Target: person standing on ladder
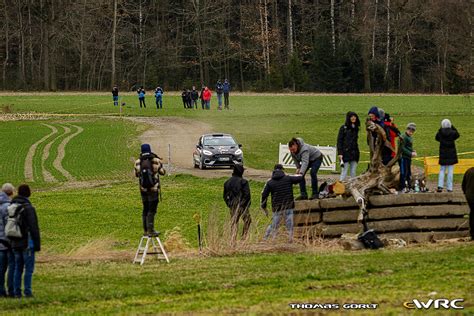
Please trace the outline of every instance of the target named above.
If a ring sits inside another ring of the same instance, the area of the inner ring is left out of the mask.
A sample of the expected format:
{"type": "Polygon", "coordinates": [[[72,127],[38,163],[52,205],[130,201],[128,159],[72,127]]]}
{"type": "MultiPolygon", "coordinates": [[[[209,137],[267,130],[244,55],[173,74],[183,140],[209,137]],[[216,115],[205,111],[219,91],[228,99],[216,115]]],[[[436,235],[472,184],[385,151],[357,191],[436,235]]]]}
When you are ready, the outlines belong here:
{"type": "Polygon", "coordinates": [[[161,189],[159,176],[166,174],[160,159],[156,154],[152,152],[149,144],[142,144],[140,158],[135,161],[135,173],[138,178],[143,206],[142,219],[143,223],[144,235],[152,236],[158,236],[159,232],[155,231],[154,226],[154,219],[156,214],[159,201],[159,194],[161,189]]]}

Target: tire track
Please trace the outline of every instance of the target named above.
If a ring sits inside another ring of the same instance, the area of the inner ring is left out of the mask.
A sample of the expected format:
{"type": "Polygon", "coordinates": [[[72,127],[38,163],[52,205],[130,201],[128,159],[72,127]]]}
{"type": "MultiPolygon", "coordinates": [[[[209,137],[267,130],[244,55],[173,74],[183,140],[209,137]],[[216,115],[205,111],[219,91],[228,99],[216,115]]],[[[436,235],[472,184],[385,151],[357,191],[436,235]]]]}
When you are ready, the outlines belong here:
{"type": "MultiPolygon", "coordinates": [[[[67,136],[60,144],[58,147],[58,153],[54,161],[53,160],[53,165],[57,171],[58,170],[68,181],[74,181],[75,179],[68,171],[63,168],[62,163],[63,158],[64,160],[65,154],[65,148],[69,141],[78,135],[83,132],[83,128],[79,126],[70,124],[70,126],[77,128],[76,132],[67,136]]],[[[65,125],[62,127],[66,129],[65,125]]]]}
{"type": "Polygon", "coordinates": [[[57,128],[51,125],[44,123],[41,124],[51,129],[51,132],[47,135],[42,138],[32,145],[30,147],[26,156],[24,166],[24,176],[26,181],[30,182],[34,182],[33,163],[33,158],[35,154],[37,147],[45,141],[50,137],[58,132],[57,128]]]}
{"type": "Polygon", "coordinates": [[[64,133],[61,134],[56,137],[48,143],[45,147],[43,151],[41,167],[42,167],[42,175],[45,182],[57,182],[57,180],[52,174],[50,171],[48,171],[45,165],[46,160],[49,158],[50,154],[50,150],[53,144],[60,138],[70,133],[71,129],[66,126],[62,125],[60,126],[64,129],[64,133]]]}

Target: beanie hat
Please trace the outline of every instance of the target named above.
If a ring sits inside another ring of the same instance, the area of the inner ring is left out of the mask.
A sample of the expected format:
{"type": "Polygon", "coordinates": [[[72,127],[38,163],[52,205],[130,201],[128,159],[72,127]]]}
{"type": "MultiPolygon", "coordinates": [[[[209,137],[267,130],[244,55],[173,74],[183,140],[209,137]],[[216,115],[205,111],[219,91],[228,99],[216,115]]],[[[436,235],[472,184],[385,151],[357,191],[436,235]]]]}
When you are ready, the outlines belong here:
{"type": "Polygon", "coordinates": [[[244,172],[244,168],[242,164],[235,164],[233,167],[233,174],[232,174],[233,176],[242,177],[242,176],[244,172]]]}
{"type": "Polygon", "coordinates": [[[379,114],[380,116],[378,108],[376,106],[372,106],[369,111],[368,114],[373,114],[378,118],[380,117],[379,114]]]}
{"type": "Polygon", "coordinates": [[[414,131],[416,131],[416,124],[412,122],[413,123],[408,123],[406,129],[410,129],[414,131]]]}
{"type": "Polygon", "coordinates": [[[142,144],[141,147],[141,153],[151,153],[151,148],[149,144],[142,144]]]}
{"type": "Polygon", "coordinates": [[[378,108],[379,116],[379,118],[384,119],[385,117],[385,110],[381,108],[378,108]]]}
{"type": "Polygon", "coordinates": [[[444,128],[451,128],[452,126],[452,124],[450,120],[448,119],[443,119],[441,123],[441,127],[444,128]]]}

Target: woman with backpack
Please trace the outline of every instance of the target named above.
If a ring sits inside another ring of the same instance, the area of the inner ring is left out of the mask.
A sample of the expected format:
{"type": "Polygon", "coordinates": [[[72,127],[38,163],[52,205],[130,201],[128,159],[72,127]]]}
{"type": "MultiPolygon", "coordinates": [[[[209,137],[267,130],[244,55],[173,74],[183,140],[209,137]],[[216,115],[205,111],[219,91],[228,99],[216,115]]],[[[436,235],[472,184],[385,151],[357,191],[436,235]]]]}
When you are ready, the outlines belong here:
{"type": "Polygon", "coordinates": [[[458,132],[449,119],[443,119],[441,123],[441,127],[438,131],[435,138],[440,144],[439,151],[439,160],[440,170],[438,180],[438,185],[437,192],[442,192],[444,187],[444,182],[445,174],[447,171],[447,191],[452,193],[453,187],[453,177],[454,165],[458,163],[458,161],[456,149],[455,142],[460,136],[458,132]]]}
{"type": "Polygon", "coordinates": [[[337,140],[337,147],[338,155],[340,160],[341,168],[341,172],[340,179],[341,181],[345,179],[350,167],[350,176],[355,177],[360,154],[358,146],[358,136],[360,125],[360,121],[358,115],[354,112],[348,112],[346,115],[346,120],[344,124],[340,127],[337,140]]]}

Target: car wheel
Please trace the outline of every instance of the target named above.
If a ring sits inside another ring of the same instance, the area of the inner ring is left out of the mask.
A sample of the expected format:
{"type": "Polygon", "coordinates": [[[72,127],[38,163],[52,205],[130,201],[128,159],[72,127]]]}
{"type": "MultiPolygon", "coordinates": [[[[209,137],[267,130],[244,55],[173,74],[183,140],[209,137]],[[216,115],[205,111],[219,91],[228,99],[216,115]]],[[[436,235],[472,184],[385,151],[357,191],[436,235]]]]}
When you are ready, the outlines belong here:
{"type": "Polygon", "coordinates": [[[194,168],[198,168],[199,167],[198,164],[197,165],[195,158],[194,160],[194,155],[193,157],[193,166],[194,168]]]}
{"type": "Polygon", "coordinates": [[[203,170],[207,168],[206,167],[204,164],[202,158],[199,163],[199,169],[203,170]]]}

